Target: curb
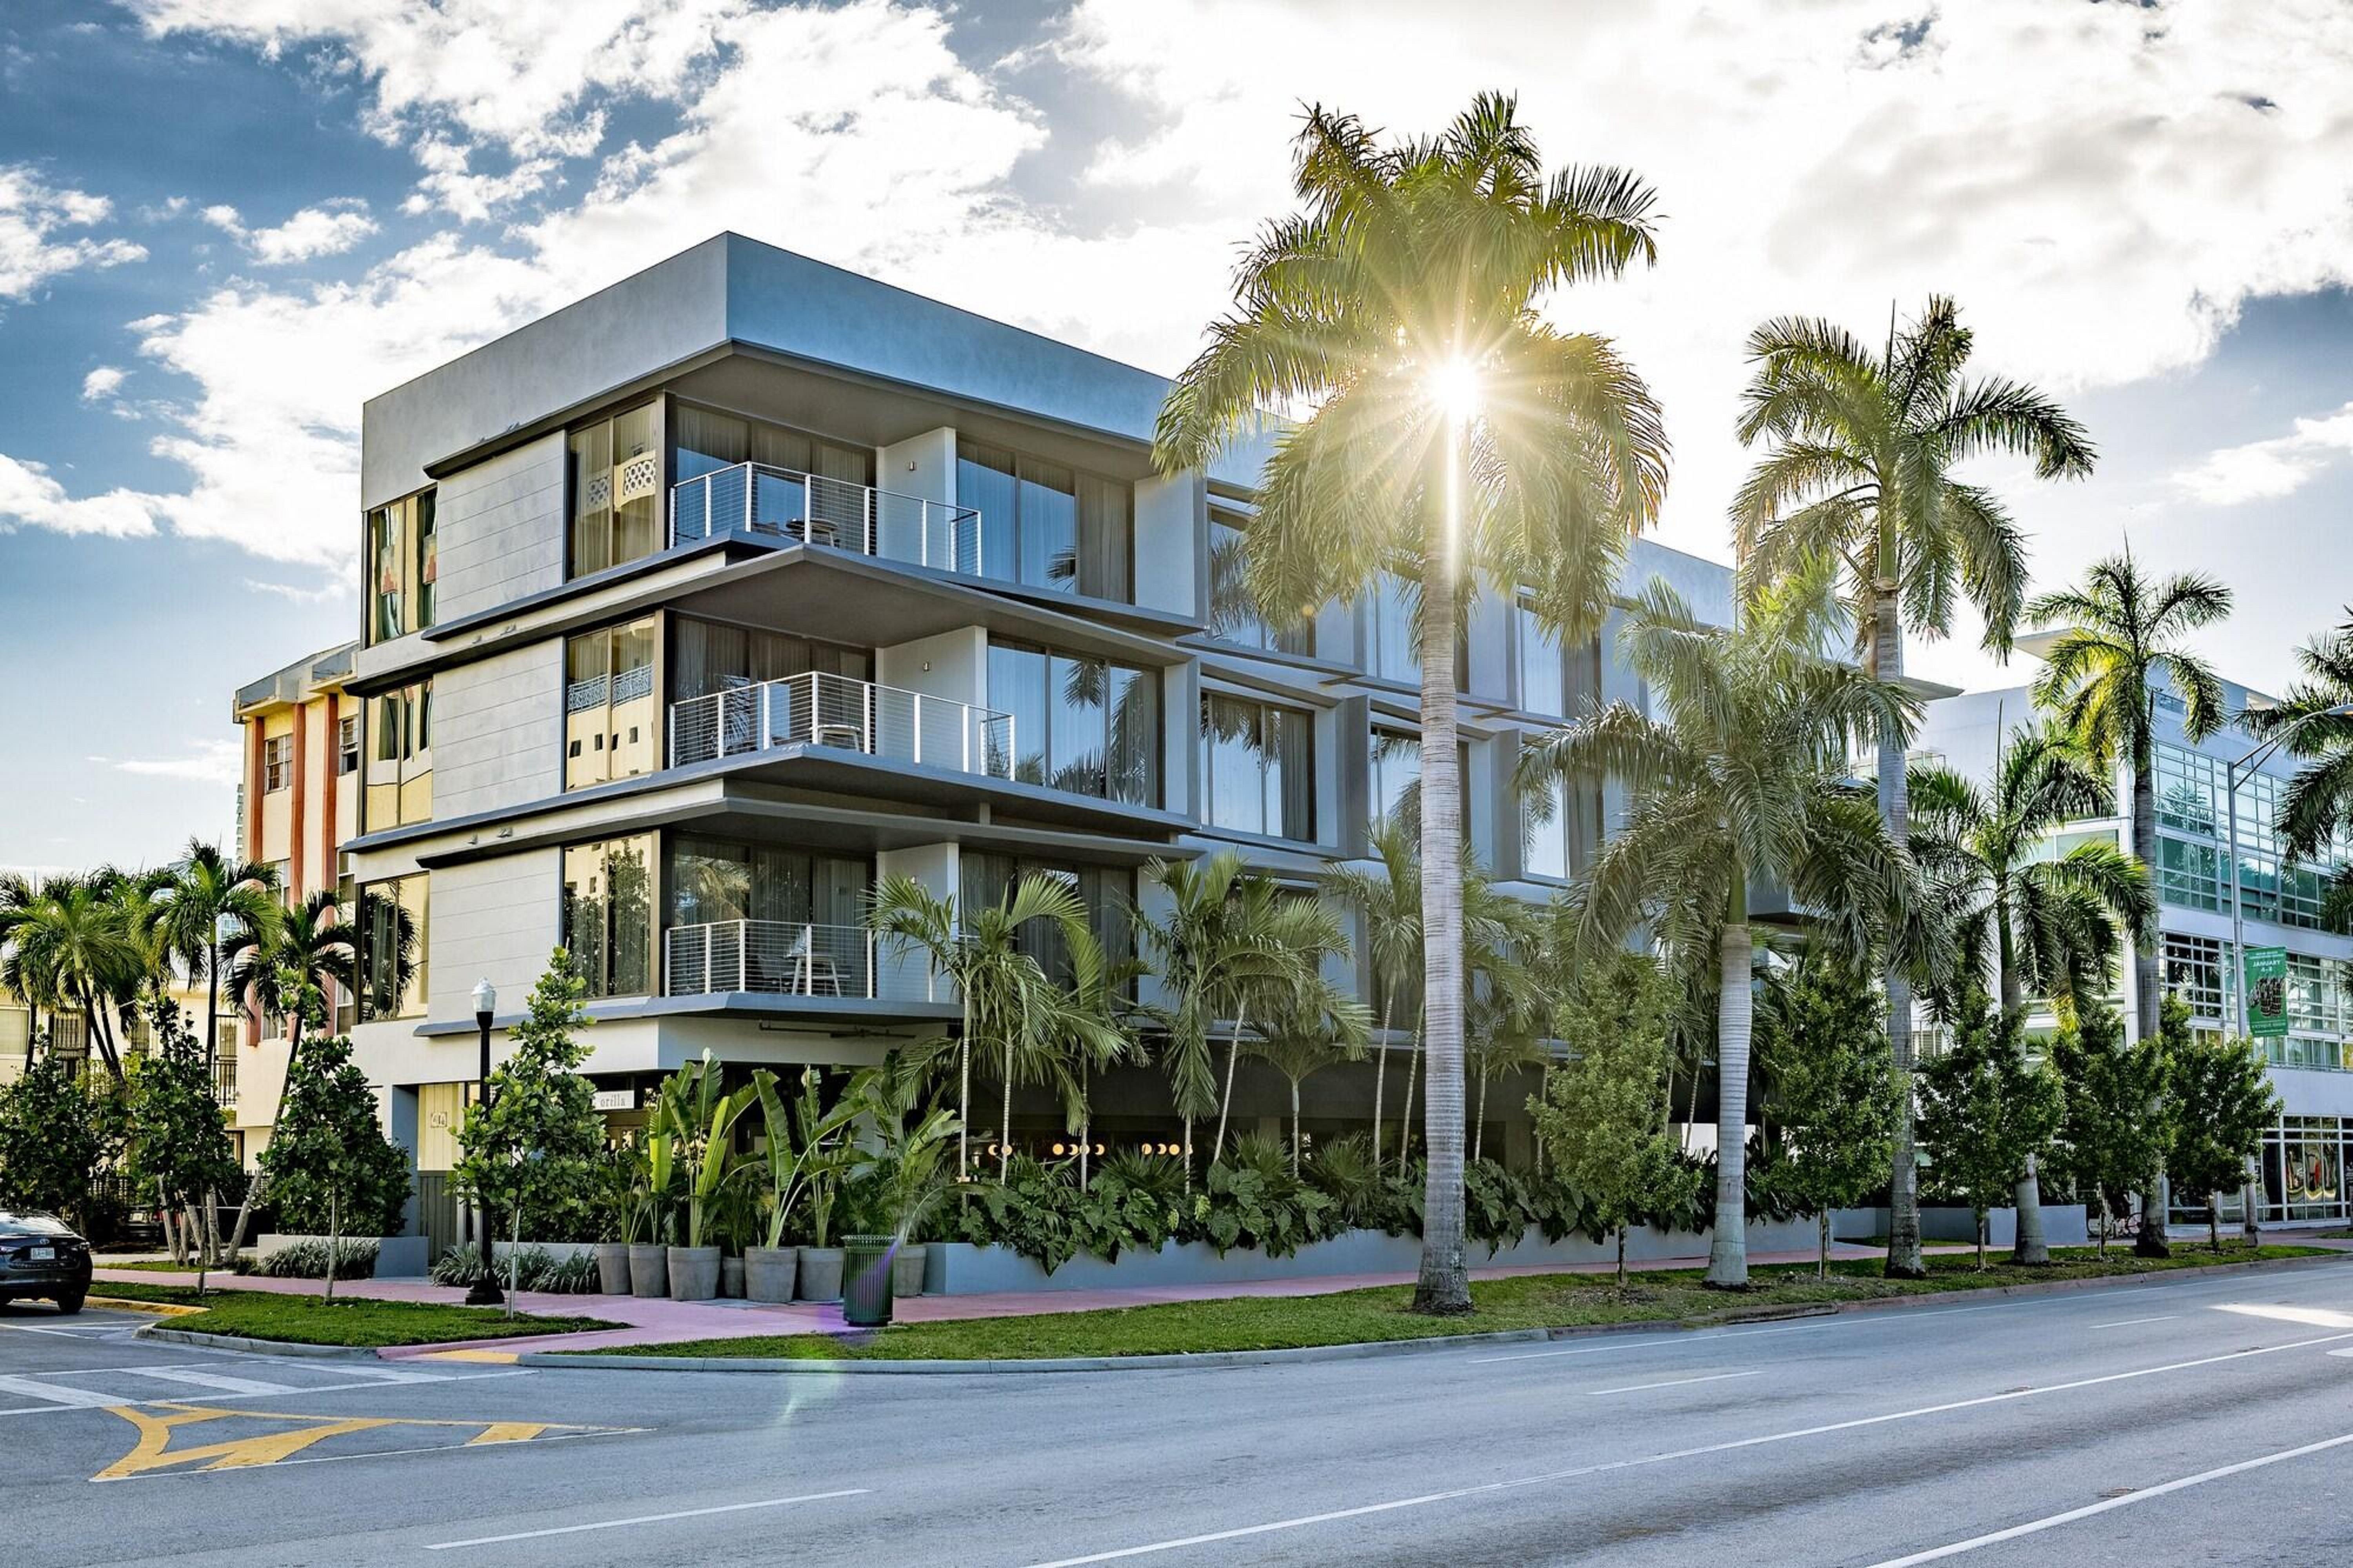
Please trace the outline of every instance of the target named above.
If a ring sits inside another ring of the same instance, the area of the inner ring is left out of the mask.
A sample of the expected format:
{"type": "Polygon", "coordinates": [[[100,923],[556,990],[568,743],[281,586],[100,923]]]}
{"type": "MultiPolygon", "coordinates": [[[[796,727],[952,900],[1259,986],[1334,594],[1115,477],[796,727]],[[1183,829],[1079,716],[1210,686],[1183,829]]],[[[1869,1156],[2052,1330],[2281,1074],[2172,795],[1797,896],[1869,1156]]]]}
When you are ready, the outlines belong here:
{"type": "Polygon", "coordinates": [[[1737,1309],[1689,1319],[1514,1330],[1319,1346],[1124,1356],[971,1360],[867,1360],[706,1357],[524,1352],[516,1358],[521,1366],[545,1369],[772,1373],[812,1375],[975,1375],[1229,1368],[1361,1360],[1460,1347],[1536,1342],[1630,1334],[1699,1331],[1772,1321],[1929,1308],[1962,1301],[2063,1295],[2093,1289],[2137,1289],[2154,1283],[2345,1265],[2348,1257],[2339,1255],[2253,1261],[2156,1271],[2136,1276],[2111,1276],[1923,1293],[1883,1300],[1737,1309]]]}
{"type": "Polygon", "coordinates": [[[149,1301],[139,1300],[91,1295],[85,1298],[85,1305],[90,1307],[146,1313],[164,1318],[191,1315],[201,1312],[206,1309],[187,1304],[149,1301]]]}
{"type": "Polygon", "coordinates": [[[342,1360],[377,1360],[375,1348],[310,1344],[291,1342],[277,1342],[169,1328],[151,1323],[134,1331],[133,1338],[211,1349],[279,1356],[342,1360]]]}

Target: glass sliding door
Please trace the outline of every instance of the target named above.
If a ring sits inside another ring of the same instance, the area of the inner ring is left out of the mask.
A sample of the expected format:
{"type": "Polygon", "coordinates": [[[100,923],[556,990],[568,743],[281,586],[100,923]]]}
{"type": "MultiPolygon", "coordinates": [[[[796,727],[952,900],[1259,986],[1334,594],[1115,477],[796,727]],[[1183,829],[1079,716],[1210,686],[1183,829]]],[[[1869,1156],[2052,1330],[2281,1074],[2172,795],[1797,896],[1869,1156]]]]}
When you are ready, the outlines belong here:
{"type": "Polygon", "coordinates": [[[565,943],[592,997],[650,994],[653,989],[653,914],[655,841],[650,834],[567,847],[563,853],[563,928],[565,943]]]}
{"type": "Polygon", "coordinates": [[[989,708],[1012,716],[1015,780],[1062,790],[1153,806],[1159,803],[1159,671],[1069,653],[992,639],[989,650],[989,708]]]}
{"type": "Polygon", "coordinates": [[[980,442],[958,443],[957,503],[981,513],[978,572],[983,575],[1056,592],[1128,602],[1133,598],[1133,488],[1126,482],[980,442]]]}
{"type": "Polygon", "coordinates": [[[667,529],[663,458],[663,405],[659,399],[572,430],[567,444],[569,500],[568,575],[577,577],[649,555],[662,547],[667,529]]]}
{"type": "Polygon", "coordinates": [[[1204,694],[1199,728],[1205,742],[1208,823],[1232,831],[1304,841],[1313,840],[1315,779],[1313,751],[1313,716],[1307,712],[1220,694],[1204,694]]]}
{"type": "Polygon", "coordinates": [[[650,773],[659,766],[660,716],[655,668],[658,621],[652,616],[568,639],[566,650],[565,726],[565,788],[572,789],[650,773]]]}

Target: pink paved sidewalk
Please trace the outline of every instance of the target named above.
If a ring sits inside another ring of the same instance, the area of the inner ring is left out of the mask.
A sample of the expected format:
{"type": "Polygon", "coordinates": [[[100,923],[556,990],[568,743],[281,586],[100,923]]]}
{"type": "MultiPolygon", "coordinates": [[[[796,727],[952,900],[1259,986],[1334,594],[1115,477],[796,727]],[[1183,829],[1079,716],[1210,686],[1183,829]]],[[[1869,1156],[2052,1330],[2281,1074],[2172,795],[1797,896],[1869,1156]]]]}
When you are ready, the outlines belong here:
{"type": "MultiPolygon", "coordinates": [[[[517,1292],[515,1310],[526,1314],[593,1317],[625,1325],[613,1330],[392,1348],[378,1352],[386,1359],[401,1359],[454,1350],[601,1350],[692,1340],[849,1331],[837,1304],[671,1301],[661,1298],[517,1292]]],[[[1296,1297],[1412,1283],[1414,1275],[1401,1271],[1147,1288],[1080,1289],[902,1298],[894,1303],[894,1318],[902,1323],[1035,1315],[1222,1299],[1296,1297]]],[[[461,1305],[465,1289],[411,1279],[339,1282],[337,1294],[388,1300],[461,1305]]],[[[316,1295],[319,1281],[215,1274],[209,1281],[214,1288],[316,1295]]],[[[1474,1279],[1565,1273],[1612,1273],[1614,1264],[1539,1264],[1473,1267],[1474,1279]]],[[[195,1273],[98,1268],[92,1292],[101,1294],[103,1281],[194,1286],[195,1273]]],[[[1630,1272],[1687,1268],[1705,1264],[1704,1254],[1628,1263],[1630,1272]]],[[[1754,1265],[1809,1263],[1816,1255],[1811,1251],[1750,1254],[1754,1265]]],[[[1834,1243],[1834,1259],[1880,1258],[1881,1248],[1834,1243]]],[[[1936,1245],[1932,1251],[1967,1250],[1936,1245]]]]}

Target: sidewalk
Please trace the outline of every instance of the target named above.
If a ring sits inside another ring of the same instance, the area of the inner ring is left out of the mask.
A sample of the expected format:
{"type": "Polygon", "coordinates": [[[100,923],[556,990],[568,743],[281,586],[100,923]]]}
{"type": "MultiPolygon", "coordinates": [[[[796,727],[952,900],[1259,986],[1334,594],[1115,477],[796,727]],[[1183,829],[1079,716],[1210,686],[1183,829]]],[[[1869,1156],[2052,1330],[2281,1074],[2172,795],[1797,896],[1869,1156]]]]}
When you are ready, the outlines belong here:
{"type": "MultiPolygon", "coordinates": [[[[522,1291],[514,1296],[517,1312],[591,1316],[626,1325],[614,1330],[392,1348],[378,1352],[386,1360],[459,1351],[494,1351],[526,1346],[535,1351],[607,1349],[695,1340],[849,1331],[837,1304],[765,1304],[736,1300],[685,1302],[632,1297],[522,1291]]],[[[1310,1296],[1414,1282],[1410,1272],[1388,1272],[1157,1288],[1000,1293],[902,1298],[893,1304],[896,1321],[908,1323],[1092,1310],[1209,1300],[1310,1296]]],[[[418,1279],[339,1282],[337,1294],[398,1301],[461,1305],[466,1290],[418,1279]]],[[[207,1281],[212,1288],[306,1295],[318,1293],[319,1281],[215,1274],[207,1281]]],[[[1615,1271],[1612,1263],[1474,1266],[1473,1279],[1560,1273],[1607,1274],[1615,1271]]],[[[194,1286],[195,1273],[100,1268],[94,1270],[92,1293],[102,1295],[104,1282],[194,1286]]],[[[1630,1273],[1704,1267],[1704,1253],[1628,1264],[1630,1273]]],[[[1816,1255],[1810,1251],[1750,1254],[1751,1265],[1812,1263],[1816,1255]]],[[[1876,1258],[1882,1248],[1839,1243],[1831,1248],[1834,1260],[1876,1258]]],[[[1938,1245],[1931,1252],[1965,1251],[1965,1247],[1938,1245]]]]}

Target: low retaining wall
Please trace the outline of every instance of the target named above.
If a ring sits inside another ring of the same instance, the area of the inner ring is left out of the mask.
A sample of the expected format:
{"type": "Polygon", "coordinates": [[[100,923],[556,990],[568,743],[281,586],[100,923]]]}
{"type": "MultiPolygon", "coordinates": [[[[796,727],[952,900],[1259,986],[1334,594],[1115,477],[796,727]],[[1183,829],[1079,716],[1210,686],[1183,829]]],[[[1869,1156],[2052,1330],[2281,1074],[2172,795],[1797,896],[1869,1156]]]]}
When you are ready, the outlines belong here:
{"type": "MultiPolygon", "coordinates": [[[[429,1271],[427,1239],[422,1237],[365,1237],[347,1236],[340,1239],[347,1246],[354,1241],[373,1241],[377,1248],[374,1278],[380,1279],[424,1278],[429,1271]]],[[[257,1256],[265,1258],[282,1249],[301,1243],[326,1243],[323,1236],[271,1233],[260,1236],[254,1244],[257,1256]]]]}
{"type": "MultiPolygon", "coordinates": [[[[1921,1209],[1922,1238],[1927,1242],[1973,1244],[1977,1237],[1974,1214],[1965,1206],[1930,1205],[1921,1209]]],[[[2046,1241],[2050,1246],[2085,1246],[2091,1242],[2087,1208],[2080,1204],[2046,1204],[2041,1206],[2046,1241]]],[[[1834,1220],[1834,1236],[1859,1238],[1886,1236],[1889,1225],[1889,1211],[1883,1207],[1839,1210],[1834,1220]]],[[[1988,1246],[2007,1248],[2014,1245],[2016,1230],[2016,1208],[2003,1207],[1988,1211],[1988,1246]]]]}
{"type": "MultiPolygon", "coordinates": [[[[1167,1242],[1155,1253],[1126,1252],[1112,1262],[1088,1255],[1076,1256],[1049,1274],[1039,1263],[1007,1247],[934,1242],[926,1256],[925,1292],[947,1295],[1224,1284],[1335,1275],[1416,1272],[1420,1262],[1421,1240],[1414,1236],[1393,1237],[1376,1231],[1356,1231],[1303,1247],[1286,1258],[1272,1258],[1254,1249],[1233,1247],[1221,1256],[1207,1242],[1167,1242]]],[[[1616,1255],[1614,1240],[1595,1244],[1577,1235],[1555,1243],[1531,1228],[1517,1241],[1489,1254],[1482,1243],[1468,1247],[1471,1266],[1610,1263],[1616,1255]]],[[[1629,1261],[1704,1257],[1711,1234],[1662,1233],[1637,1226],[1627,1234],[1629,1261]]],[[[1818,1241],[1816,1224],[1809,1219],[1749,1225],[1746,1233],[1750,1252],[1812,1251],[1818,1241]]]]}

